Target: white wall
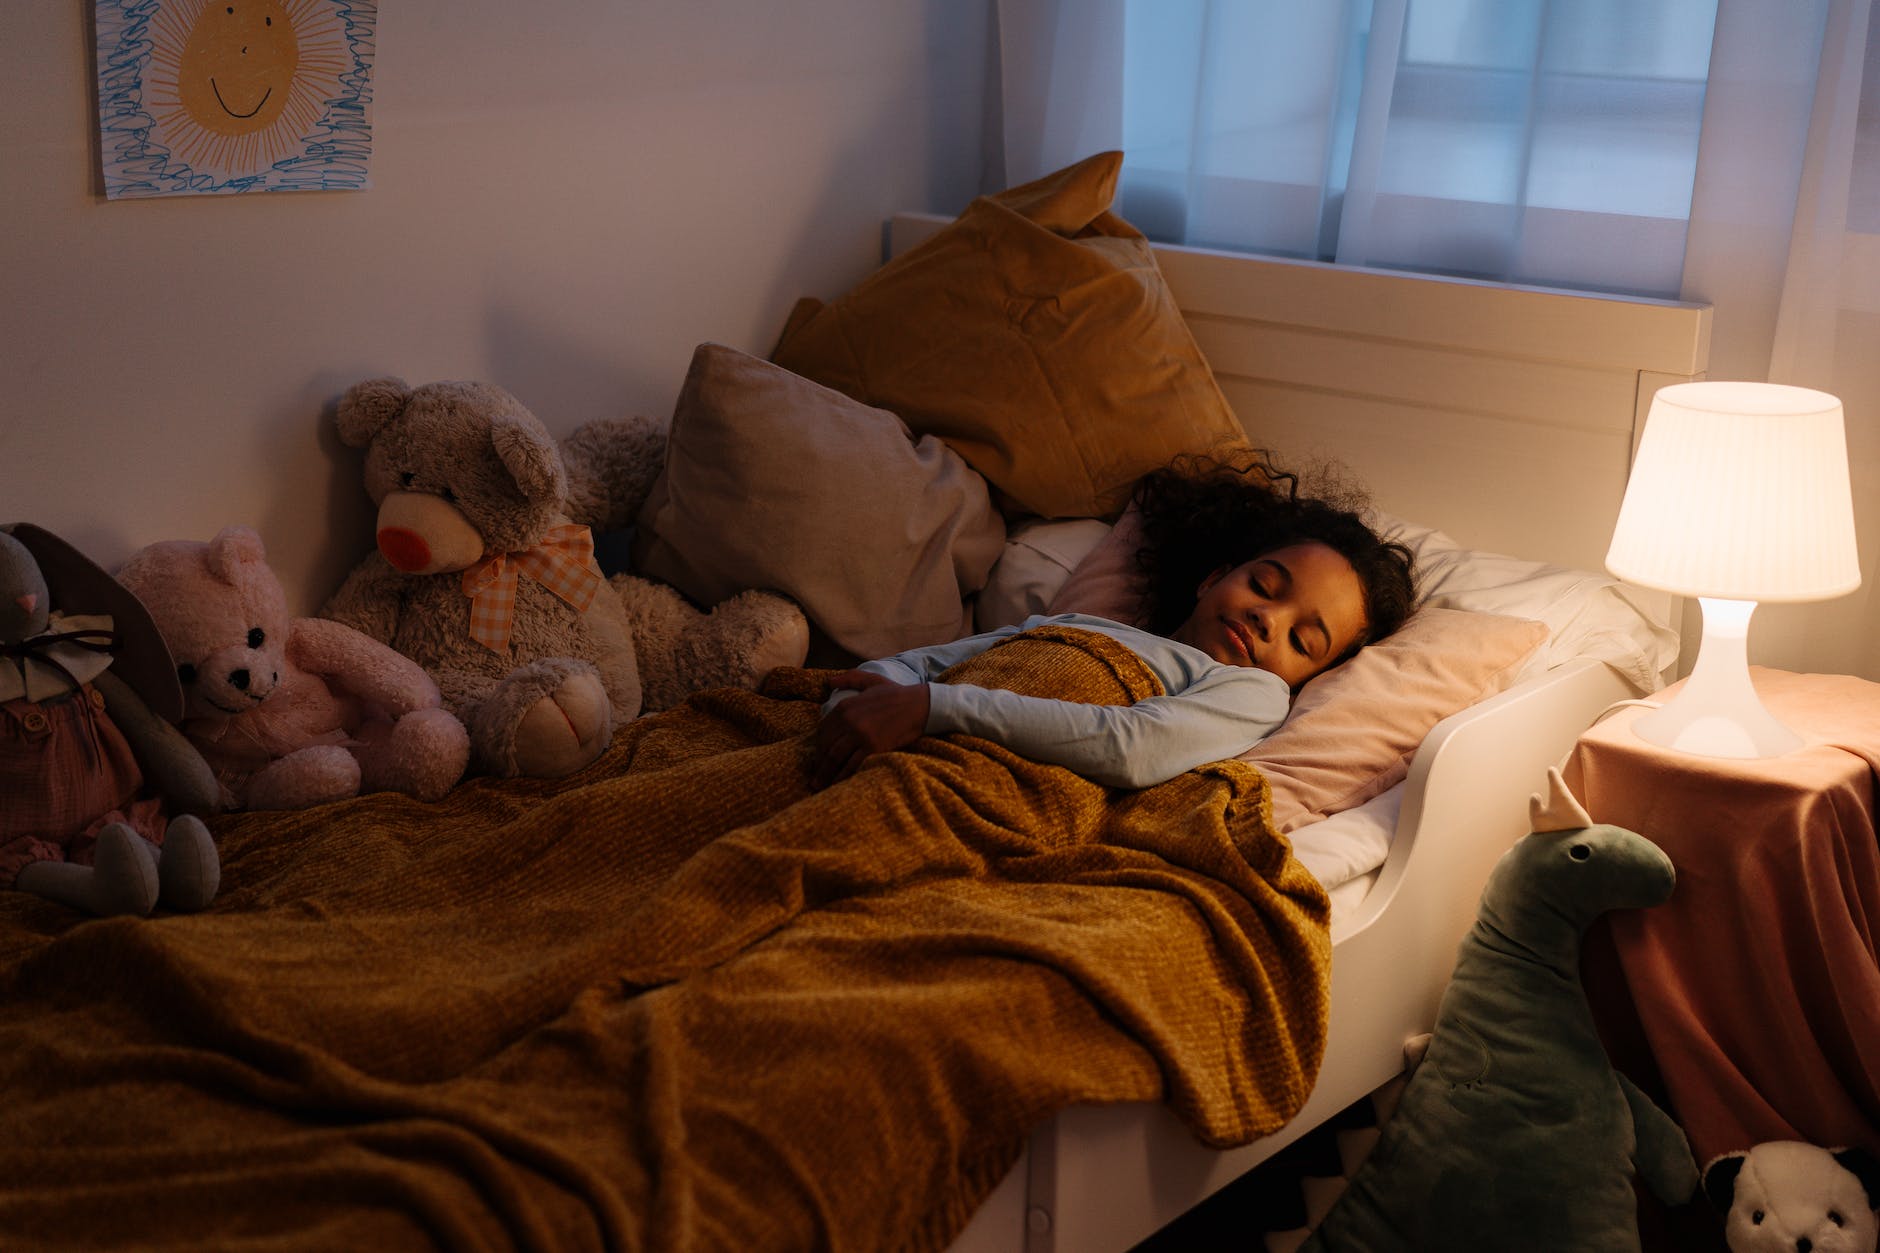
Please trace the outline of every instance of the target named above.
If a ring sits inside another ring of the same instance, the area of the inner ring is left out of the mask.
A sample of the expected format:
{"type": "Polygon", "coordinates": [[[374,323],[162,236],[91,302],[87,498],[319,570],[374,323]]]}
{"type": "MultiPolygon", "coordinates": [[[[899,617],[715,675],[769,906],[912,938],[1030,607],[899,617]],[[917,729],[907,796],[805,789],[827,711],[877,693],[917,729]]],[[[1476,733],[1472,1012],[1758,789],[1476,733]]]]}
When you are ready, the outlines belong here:
{"type": "Polygon", "coordinates": [[[0,521],[32,521],[64,535],[108,567],[155,538],[204,538],[231,522],[257,526],[301,611],[310,612],[372,543],[356,455],[330,435],[331,403],[350,382],[388,372],[418,382],[475,377],[506,385],[559,435],[590,419],[633,411],[667,415],[695,344],[707,338],[763,354],[798,295],[834,296],[878,263],[882,219],[900,207],[955,212],[981,189],[990,0],[530,0],[380,0],[370,191],[105,201],[99,172],[89,3],[7,0],[0,16],[0,521]]]}

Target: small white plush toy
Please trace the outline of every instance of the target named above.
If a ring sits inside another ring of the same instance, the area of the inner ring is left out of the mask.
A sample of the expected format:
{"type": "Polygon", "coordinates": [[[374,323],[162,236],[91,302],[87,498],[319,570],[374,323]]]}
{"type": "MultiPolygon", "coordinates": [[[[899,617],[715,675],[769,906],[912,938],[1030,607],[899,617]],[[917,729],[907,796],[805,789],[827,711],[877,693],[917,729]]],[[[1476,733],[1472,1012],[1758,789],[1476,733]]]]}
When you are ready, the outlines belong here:
{"type": "Polygon", "coordinates": [[[1715,1158],[1704,1169],[1702,1187],[1713,1205],[1726,1213],[1725,1238],[1731,1253],[1875,1253],[1880,1231],[1875,1209],[1880,1208],[1880,1160],[1863,1148],[1829,1149],[1796,1141],[1771,1141],[1715,1158]]]}

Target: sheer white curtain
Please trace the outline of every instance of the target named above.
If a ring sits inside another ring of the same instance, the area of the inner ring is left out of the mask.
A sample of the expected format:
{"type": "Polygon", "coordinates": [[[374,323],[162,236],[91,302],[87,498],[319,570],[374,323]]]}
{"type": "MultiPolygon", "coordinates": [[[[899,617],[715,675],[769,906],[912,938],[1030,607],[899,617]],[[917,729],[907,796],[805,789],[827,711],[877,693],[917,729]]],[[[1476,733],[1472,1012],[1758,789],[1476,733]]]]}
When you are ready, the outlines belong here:
{"type": "Polygon", "coordinates": [[[1864,585],[1853,595],[1821,604],[1760,607],[1751,633],[1751,660],[1776,667],[1880,676],[1880,335],[1880,32],[1871,20],[1872,0],[1790,0],[1780,5],[1722,0],[1717,29],[1681,295],[1714,305],[1711,377],[1763,379],[1819,388],[1838,395],[1844,403],[1864,585]]]}
{"type": "Polygon", "coordinates": [[[1127,153],[1118,208],[1155,239],[1507,280],[1665,294],[1678,290],[1716,0],[1322,0],[1312,4],[1251,0],[1001,0],[1000,13],[1007,181],[1023,181],[1106,146],[1127,153]]]}

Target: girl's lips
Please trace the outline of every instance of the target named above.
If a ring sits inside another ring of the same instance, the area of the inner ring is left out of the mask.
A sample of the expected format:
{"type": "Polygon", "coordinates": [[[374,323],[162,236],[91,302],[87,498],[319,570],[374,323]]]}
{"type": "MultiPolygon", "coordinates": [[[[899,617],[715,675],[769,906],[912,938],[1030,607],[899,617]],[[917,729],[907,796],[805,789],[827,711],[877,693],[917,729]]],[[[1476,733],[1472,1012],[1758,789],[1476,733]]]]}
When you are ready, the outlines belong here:
{"type": "Polygon", "coordinates": [[[1231,621],[1226,621],[1227,634],[1229,639],[1235,647],[1246,659],[1250,665],[1253,660],[1253,641],[1250,633],[1244,625],[1231,621]]]}

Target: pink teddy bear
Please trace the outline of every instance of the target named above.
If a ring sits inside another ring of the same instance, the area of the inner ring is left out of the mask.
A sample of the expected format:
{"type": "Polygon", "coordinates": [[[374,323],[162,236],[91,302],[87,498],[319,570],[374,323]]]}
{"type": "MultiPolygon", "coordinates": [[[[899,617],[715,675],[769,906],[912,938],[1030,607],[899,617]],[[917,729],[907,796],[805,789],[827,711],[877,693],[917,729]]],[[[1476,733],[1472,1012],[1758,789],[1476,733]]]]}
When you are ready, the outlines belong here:
{"type": "Polygon", "coordinates": [[[283,588],[267,563],[260,535],[247,527],[229,527],[208,542],[162,541],[132,555],[117,578],[146,604],[177,663],[187,710],[180,728],[214,769],[229,808],[295,809],[344,799],[365,792],[395,790],[425,801],[439,799],[462,775],[469,757],[468,733],[458,719],[442,708],[438,686],[418,664],[358,631],[331,620],[289,617],[283,588]]]}

